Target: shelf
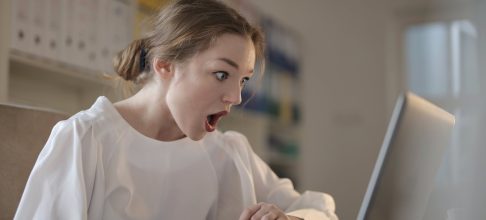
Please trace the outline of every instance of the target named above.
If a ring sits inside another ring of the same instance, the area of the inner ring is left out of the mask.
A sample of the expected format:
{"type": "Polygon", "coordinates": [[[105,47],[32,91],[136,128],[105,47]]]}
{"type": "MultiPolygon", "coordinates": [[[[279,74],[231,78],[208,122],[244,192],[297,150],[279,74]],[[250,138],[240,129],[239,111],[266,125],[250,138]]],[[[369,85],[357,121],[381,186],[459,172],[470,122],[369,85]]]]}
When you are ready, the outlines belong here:
{"type": "Polygon", "coordinates": [[[83,84],[93,86],[113,86],[112,82],[104,77],[102,72],[88,69],[45,58],[39,57],[19,51],[11,49],[9,54],[10,64],[11,73],[12,74],[20,74],[17,72],[27,72],[52,80],[57,81],[78,87],[83,84]],[[20,67],[23,71],[14,71],[20,67]]]}
{"type": "Polygon", "coordinates": [[[266,152],[267,162],[269,163],[277,165],[290,167],[295,166],[298,161],[297,157],[290,156],[282,154],[283,153],[276,152],[273,150],[269,150],[266,152]]]}
{"type": "Polygon", "coordinates": [[[107,79],[100,72],[40,57],[14,50],[9,50],[8,57],[8,73],[7,77],[8,81],[4,84],[8,90],[5,102],[39,107],[53,109],[69,114],[73,114],[90,106],[98,96],[103,95],[110,98],[110,100],[115,101],[119,100],[114,80],[107,79]]]}

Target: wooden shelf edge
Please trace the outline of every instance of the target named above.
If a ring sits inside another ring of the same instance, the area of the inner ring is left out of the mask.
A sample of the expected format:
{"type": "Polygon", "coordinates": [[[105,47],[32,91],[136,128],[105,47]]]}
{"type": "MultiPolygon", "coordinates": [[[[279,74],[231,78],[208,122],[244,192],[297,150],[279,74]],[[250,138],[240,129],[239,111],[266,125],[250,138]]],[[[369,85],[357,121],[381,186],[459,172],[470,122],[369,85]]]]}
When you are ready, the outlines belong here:
{"type": "Polygon", "coordinates": [[[113,86],[112,82],[104,77],[102,72],[88,69],[45,58],[25,53],[14,49],[10,49],[9,58],[10,62],[15,62],[24,65],[26,65],[59,75],[61,77],[68,78],[72,80],[80,80],[94,84],[102,86],[113,86]]]}

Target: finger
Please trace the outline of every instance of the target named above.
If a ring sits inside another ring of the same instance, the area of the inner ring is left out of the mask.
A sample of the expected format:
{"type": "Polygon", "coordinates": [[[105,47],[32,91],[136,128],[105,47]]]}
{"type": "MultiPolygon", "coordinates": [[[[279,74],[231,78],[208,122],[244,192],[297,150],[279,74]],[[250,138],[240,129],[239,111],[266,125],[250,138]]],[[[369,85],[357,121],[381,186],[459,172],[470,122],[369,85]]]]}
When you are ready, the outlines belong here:
{"type": "Polygon", "coordinates": [[[261,208],[262,204],[260,203],[258,204],[256,204],[245,209],[240,216],[239,220],[249,220],[254,214],[255,213],[261,208]]]}
{"type": "Polygon", "coordinates": [[[260,219],[263,220],[275,220],[277,219],[277,215],[271,212],[266,214],[260,219]]]}
{"type": "Polygon", "coordinates": [[[283,216],[279,216],[276,220],[294,220],[294,218],[291,218],[291,217],[284,214],[283,216]]]}
{"type": "Polygon", "coordinates": [[[263,216],[264,216],[269,213],[275,213],[274,206],[271,204],[261,203],[261,208],[251,216],[251,220],[259,220],[263,218],[263,216]]]}

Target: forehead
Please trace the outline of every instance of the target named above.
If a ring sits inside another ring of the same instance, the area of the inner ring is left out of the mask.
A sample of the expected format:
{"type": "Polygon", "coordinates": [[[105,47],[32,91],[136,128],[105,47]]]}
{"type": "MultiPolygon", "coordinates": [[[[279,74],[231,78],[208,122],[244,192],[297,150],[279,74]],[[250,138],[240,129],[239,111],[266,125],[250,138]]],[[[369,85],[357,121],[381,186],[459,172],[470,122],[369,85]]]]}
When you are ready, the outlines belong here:
{"type": "Polygon", "coordinates": [[[193,58],[197,62],[206,62],[214,60],[221,60],[221,58],[229,59],[237,63],[241,67],[253,69],[255,62],[255,49],[252,41],[248,38],[241,36],[233,34],[223,34],[214,41],[209,47],[209,48],[196,54],[193,58]]]}

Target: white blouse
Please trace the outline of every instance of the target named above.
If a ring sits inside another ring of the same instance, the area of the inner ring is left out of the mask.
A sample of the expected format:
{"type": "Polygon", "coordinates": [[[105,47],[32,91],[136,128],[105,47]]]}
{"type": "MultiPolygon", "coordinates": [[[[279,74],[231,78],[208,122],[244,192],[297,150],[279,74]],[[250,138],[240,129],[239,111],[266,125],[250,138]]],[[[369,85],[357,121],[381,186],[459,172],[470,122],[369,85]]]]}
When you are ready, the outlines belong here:
{"type": "Polygon", "coordinates": [[[200,142],[185,138],[170,142],[163,142],[144,136],[133,128],[125,121],[107,98],[101,96],[90,109],[80,112],[55,126],[31,173],[14,219],[135,219],[139,220],[148,219],[238,219],[244,209],[259,202],[273,203],[288,214],[307,219],[337,220],[334,201],[330,195],[307,191],[301,195],[295,191],[291,182],[287,179],[279,179],[272,171],[252,150],[246,138],[237,132],[222,133],[218,131],[207,134],[200,142]]]}

